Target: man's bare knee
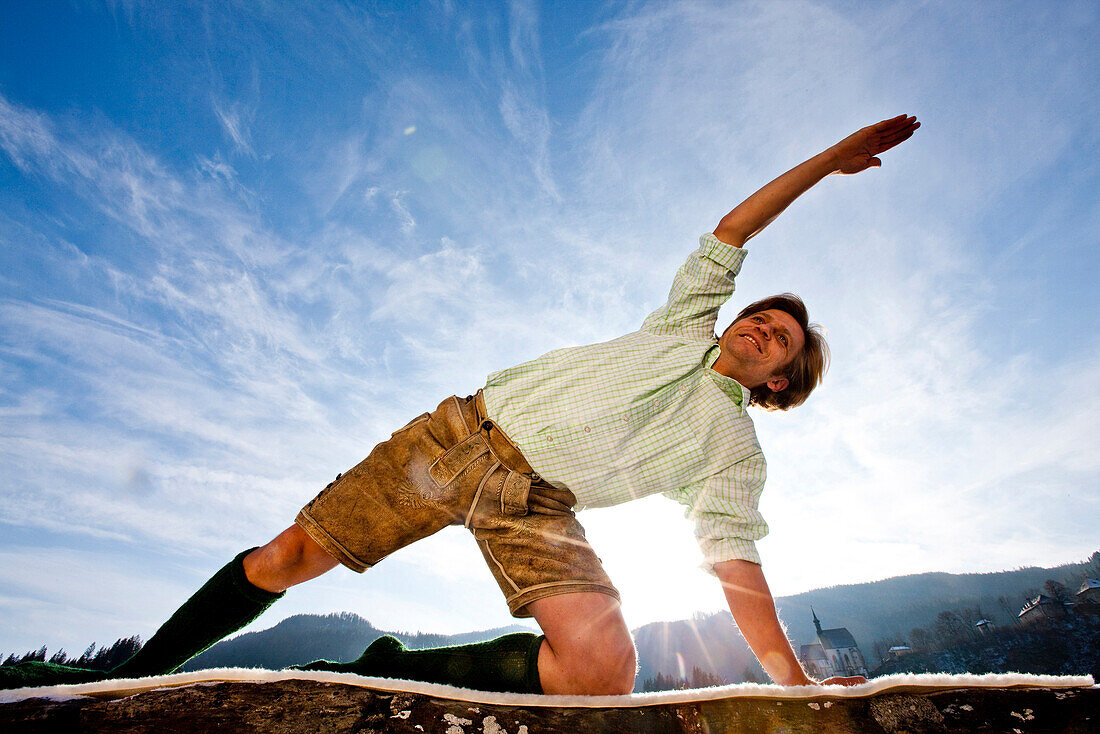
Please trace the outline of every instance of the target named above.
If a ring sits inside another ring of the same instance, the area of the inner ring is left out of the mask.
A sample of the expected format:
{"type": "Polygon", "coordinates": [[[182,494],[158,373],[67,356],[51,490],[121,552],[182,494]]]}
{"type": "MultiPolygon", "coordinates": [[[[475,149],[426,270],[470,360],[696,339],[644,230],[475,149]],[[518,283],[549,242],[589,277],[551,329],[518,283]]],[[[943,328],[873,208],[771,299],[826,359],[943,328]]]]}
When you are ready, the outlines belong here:
{"type": "Polygon", "coordinates": [[[583,695],[621,695],[631,693],[634,687],[636,667],[636,652],[628,631],[622,633],[581,640],[576,644],[556,650],[558,662],[569,673],[571,693],[583,695]]]}
{"type": "MultiPolygon", "coordinates": [[[[637,663],[636,650],[629,632],[624,630],[625,634],[617,635],[594,646],[594,650],[601,659],[597,665],[593,666],[596,680],[592,681],[595,695],[619,695],[632,693],[634,687],[637,663]]],[[[586,662],[590,665],[594,661],[590,658],[586,662]]]]}
{"type": "Polygon", "coordinates": [[[267,544],[255,550],[245,558],[243,564],[246,577],[252,584],[269,591],[280,592],[289,587],[323,574],[338,563],[298,525],[294,524],[267,544]]]}
{"type": "Polygon", "coordinates": [[[531,608],[546,636],[545,661],[540,653],[539,668],[546,693],[593,695],[615,695],[629,693],[633,690],[636,666],[636,655],[633,641],[622,617],[618,602],[610,597],[594,593],[565,594],[533,602],[531,608]]]}

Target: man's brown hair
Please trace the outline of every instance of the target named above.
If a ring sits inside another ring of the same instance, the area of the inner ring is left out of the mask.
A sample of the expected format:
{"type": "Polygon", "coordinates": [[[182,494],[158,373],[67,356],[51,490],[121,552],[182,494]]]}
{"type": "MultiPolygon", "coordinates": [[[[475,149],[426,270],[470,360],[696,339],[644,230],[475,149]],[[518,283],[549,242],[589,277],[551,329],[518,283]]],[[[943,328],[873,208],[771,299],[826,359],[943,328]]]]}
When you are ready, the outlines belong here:
{"type": "Polygon", "coordinates": [[[805,342],[803,347],[784,369],[783,374],[788,380],[788,386],[782,391],[774,392],[765,385],[751,390],[750,405],[757,405],[767,410],[785,410],[802,404],[821,381],[828,367],[830,355],[822,328],[817,324],[809,323],[806,306],[798,296],[791,293],[783,293],[754,302],[743,309],[734,319],[734,323],[754,314],[773,309],[782,311],[793,317],[804,332],[805,342]]]}

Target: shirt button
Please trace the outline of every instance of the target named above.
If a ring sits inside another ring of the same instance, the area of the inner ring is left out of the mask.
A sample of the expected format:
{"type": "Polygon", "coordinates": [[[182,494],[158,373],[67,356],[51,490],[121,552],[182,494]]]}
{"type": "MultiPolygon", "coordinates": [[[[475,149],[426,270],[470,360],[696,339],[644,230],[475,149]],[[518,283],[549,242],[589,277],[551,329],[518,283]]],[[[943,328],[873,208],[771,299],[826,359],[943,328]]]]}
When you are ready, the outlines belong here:
{"type": "Polygon", "coordinates": [[[584,430],[587,434],[588,433],[592,430],[589,428],[591,427],[585,426],[584,430]]]}

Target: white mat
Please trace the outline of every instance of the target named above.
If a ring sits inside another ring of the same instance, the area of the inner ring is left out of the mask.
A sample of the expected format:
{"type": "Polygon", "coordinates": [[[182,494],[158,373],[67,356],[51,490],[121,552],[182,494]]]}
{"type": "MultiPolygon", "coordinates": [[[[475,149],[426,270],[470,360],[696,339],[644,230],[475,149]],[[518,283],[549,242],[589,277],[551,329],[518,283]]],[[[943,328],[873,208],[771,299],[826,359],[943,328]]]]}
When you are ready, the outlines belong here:
{"type": "Polygon", "coordinates": [[[1013,673],[973,675],[923,674],[896,674],[873,679],[865,684],[850,687],[834,686],[785,687],[771,684],[739,684],[699,689],[641,693],[619,696],[556,696],[483,692],[436,684],[359,676],[354,674],[313,671],[270,671],[259,669],[224,668],[137,679],[122,679],[83,684],[16,689],[0,692],[0,704],[31,698],[62,700],[87,696],[112,699],[152,690],[229,681],[256,683],[290,680],[306,680],[364,687],[380,691],[416,693],[434,697],[482,704],[590,708],[633,707],[745,697],[754,698],[847,698],[869,696],[888,691],[923,691],[959,688],[1012,688],[1019,687],[1064,688],[1092,687],[1096,684],[1091,676],[1052,676],[1013,673]]]}

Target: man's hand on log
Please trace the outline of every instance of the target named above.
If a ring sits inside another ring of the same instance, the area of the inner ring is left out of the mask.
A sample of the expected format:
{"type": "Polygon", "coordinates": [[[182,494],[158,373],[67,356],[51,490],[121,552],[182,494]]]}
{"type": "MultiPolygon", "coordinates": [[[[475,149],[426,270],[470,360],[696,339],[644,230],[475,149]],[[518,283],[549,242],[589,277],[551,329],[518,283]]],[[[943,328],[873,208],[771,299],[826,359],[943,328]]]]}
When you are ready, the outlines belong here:
{"type": "Polygon", "coordinates": [[[834,676],[821,681],[821,685],[830,685],[853,686],[863,684],[868,682],[868,680],[861,676],[852,676],[848,677],[842,676],[834,676]]]}

